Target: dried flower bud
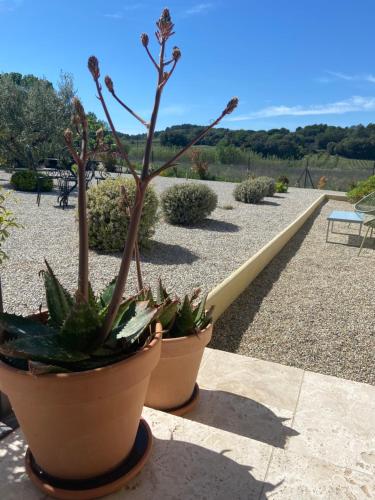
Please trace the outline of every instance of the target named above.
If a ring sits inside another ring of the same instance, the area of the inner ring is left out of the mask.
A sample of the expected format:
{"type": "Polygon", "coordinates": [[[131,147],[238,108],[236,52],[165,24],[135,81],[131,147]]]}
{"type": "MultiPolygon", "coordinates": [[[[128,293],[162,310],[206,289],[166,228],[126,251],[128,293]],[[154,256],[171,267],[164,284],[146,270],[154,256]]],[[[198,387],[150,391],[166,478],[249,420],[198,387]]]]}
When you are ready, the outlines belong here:
{"type": "Polygon", "coordinates": [[[83,123],[86,121],[86,117],[84,109],[82,104],[80,100],[76,97],[74,97],[73,100],[73,105],[75,112],[79,118],[81,123],[83,123]]]}
{"type": "Polygon", "coordinates": [[[161,43],[166,40],[175,33],[172,32],[174,25],[172,22],[170,14],[168,9],[166,8],[164,9],[163,9],[162,13],[159,19],[156,24],[158,28],[158,30],[156,33],[157,38],[160,44],[161,43]]]}
{"type": "Polygon", "coordinates": [[[170,13],[168,8],[164,8],[162,12],[161,16],[159,20],[159,22],[164,23],[169,23],[171,22],[171,18],[170,13]]]}
{"type": "Polygon", "coordinates": [[[105,83],[109,92],[113,93],[114,92],[114,88],[112,79],[107,75],[105,78],[105,83]]]}
{"type": "Polygon", "coordinates": [[[146,47],[148,46],[149,42],[149,38],[147,34],[146,33],[142,33],[141,36],[141,41],[143,46],[146,47]]]}
{"type": "Polygon", "coordinates": [[[97,80],[99,78],[100,74],[99,64],[98,60],[95,56],[91,56],[88,60],[88,68],[92,75],[94,79],[95,80],[97,80]]]}
{"type": "Polygon", "coordinates": [[[64,137],[65,141],[68,146],[72,145],[73,141],[73,135],[72,131],[68,128],[64,131],[64,137]]]}
{"type": "Polygon", "coordinates": [[[235,108],[237,107],[239,100],[237,97],[233,97],[228,103],[224,111],[225,116],[226,115],[232,113],[235,108]]]}
{"type": "Polygon", "coordinates": [[[173,46],[172,56],[175,61],[177,61],[179,60],[181,56],[181,52],[179,48],[175,46],[174,48],[173,46]]]}

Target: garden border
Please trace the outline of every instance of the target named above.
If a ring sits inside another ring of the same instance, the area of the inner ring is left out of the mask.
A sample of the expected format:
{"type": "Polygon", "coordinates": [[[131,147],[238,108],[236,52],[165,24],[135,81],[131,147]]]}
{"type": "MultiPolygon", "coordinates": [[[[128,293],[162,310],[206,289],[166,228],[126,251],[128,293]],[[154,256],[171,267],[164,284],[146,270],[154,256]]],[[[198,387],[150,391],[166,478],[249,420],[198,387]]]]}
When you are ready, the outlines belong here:
{"type": "Polygon", "coordinates": [[[288,226],[277,235],[263,247],[254,255],[244,263],[223,281],[211,290],[208,296],[207,303],[208,307],[215,306],[213,316],[215,322],[224,312],[252,282],[283,248],[297,232],[314,212],[327,200],[343,201],[347,201],[346,194],[330,193],[324,193],[316,200],[300,215],[288,226]]]}

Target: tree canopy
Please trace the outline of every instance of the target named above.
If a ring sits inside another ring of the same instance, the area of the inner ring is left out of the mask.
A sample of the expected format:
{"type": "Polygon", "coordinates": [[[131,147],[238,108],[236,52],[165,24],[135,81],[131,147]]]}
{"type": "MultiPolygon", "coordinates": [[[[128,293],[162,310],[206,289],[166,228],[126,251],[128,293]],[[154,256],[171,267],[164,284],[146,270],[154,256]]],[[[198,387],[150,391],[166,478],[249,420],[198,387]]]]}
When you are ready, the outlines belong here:
{"type": "MultiPolygon", "coordinates": [[[[354,159],[360,159],[375,160],[375,123],[367,126],[360,125],[349,127],[330,126],[325,124],[316,124],[303,127],[298,127],[294,132],[284,128],[258,131],[246,130],[233,130],[222,128],[217,128],[213,130],[198,144],[202,145],[219,146],[219,153],[224,157],[224,147],[231,147],[235,146],[246,150],[250,150],[265,156],[275,156],[282,159],[299,159],[308,154],[323,152],[334,154],[354,159]]],[[[159,132],[160,141],[163,146],[178,146],[185,145],[198,134],[203,127],[187,124],[168,127],[165,131],[159,132]]]]}

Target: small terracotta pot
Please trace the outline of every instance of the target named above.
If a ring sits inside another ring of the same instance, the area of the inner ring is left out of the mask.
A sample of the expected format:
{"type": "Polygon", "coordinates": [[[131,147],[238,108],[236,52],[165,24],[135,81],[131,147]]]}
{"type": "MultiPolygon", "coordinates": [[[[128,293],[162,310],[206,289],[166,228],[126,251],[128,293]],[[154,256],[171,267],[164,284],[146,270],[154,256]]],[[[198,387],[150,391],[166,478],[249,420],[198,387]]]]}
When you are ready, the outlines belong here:
{"type": "Polygon", "coordinates": [[[189,401],[192,396],[205,346],[211,341],[213,327],[212,324],[205,329],[197,334],[184,337],[168,339],[163,339],[161,343],[162,344],[160,361],[152,373],[145,402],[145,406],[160,410],[171,411],[182,406],[189,401]]]}
{"type": "Polygon", "coordinates": [[[89,371],[59,374],[33,375],[0,362],[0,389],[9,396],[10,401],[36,462],[49,475],[62,479],[89,479],[105,473],[115,468],[128,456],[134,444],[151,372],[158,363],[161,349],[161,336],[159,332],[147,347],[121,362],[89,371]]]}

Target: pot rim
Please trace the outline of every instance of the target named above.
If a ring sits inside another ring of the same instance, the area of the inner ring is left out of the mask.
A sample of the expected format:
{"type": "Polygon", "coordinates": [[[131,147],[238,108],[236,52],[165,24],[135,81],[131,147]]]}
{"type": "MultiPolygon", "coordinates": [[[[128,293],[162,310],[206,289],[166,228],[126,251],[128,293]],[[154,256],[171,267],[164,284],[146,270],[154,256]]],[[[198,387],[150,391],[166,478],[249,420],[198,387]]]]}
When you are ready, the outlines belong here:
{"type": "Polygon", "coordinates": [[[120,364],[128,362],[148,353],[162,339],[162,335],[157,329],[154,336],[148,345],[143,347],[141,350],[137,351],[132,355],[124,359],[111,364],[89,370],[85,370],[81,371],[44,374],[40,375],[34,374],[28,371],[15,368],[1,360],[0,361],[0,368],[14,373],[19,376],[33,377],[43,377],[43,379],[57,379],[79,377],[100,373],[105,370],[115,370],[120,364]]]}
{"type": "Polygon", "coordinates": [[[211,330],[213,326],[213,322],[211,322],[202,330],[200,330],[194,334],[189,335],[181,337],[169,338],[163,338],[162,336],[162,343],[172,343],[181,341],[193,338],[194,336],[199,337],[199,336],[203,336],[209,332],[209,330],[211,330]]]}

